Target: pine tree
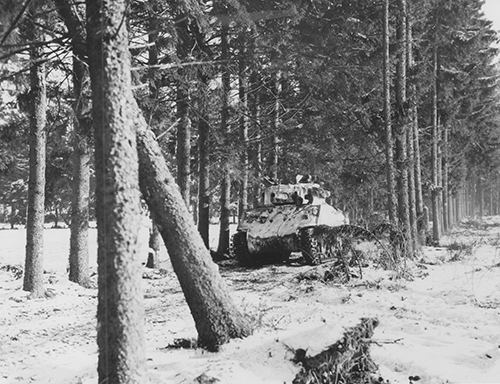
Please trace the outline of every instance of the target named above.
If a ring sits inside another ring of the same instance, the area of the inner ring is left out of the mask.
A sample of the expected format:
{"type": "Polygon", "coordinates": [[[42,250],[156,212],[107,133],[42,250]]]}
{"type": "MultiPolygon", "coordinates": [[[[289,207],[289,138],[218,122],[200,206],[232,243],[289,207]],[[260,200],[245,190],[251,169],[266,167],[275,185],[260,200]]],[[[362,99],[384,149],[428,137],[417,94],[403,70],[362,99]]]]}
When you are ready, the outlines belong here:
{"type": "Polygon", "coordinates": [[[98,234],[98,277],[97,342],[99,350],[98,365],[99,382],[122,383],[141,383],[144,372],[144,352],[143,315],[139,246],[137,228],[141,213],[138,179],[138,163],[134,117],[128,101],[134,98],[131,89],[130,60],[128,44],[127,23],[123,23],[127,10],[127,2],[123,0],[88,0],[86,4],[89,63],[92,91],[92,112],[95,136],[96,190],[96,211],[98,234]]]}
{"type": "MultiPolygon", "coordinates": [[[[225,254],[229,254],[230,230],[229,226],[230,216],[231,178],[229,160],[228,156],[230,127],[229,124],[229,95],[231,87],[230,82],[230,75],[229,70],[226,65],[222,73],[222,90],[220,130],[224,136],[224,145],[226,152],[224,154],[222,170],[223,174],[220,183],[220,205],[221,209],[220,216],[220,229],[217,253],[220,257],[225,254]]],[[[227,63],[230,57],[228,38],[228,26],[224,24],[221,27],[221,61],[227,63]]]]}
{"type": "Polygon", "coordinates": [[[389,219],[391,223],[395,224],[397,220],[397,212],[396,214],[397,202],[395,188],[395,173],[393,149],[392,126],[391,112],[390,79],[390,66],[389,43],[390,39],[389,30],[389,0],[385,0],[384,5],[383,38],[384,61],[383,62],[383,81],[384,103],[385,145],[387,188],[387,208],[389,215],[389,219]]]}
{"type": "MultiPolygon", "coordinates": [[[[43,47],[32,44],[30,48],[30,101],[29,166],[28,201],[26,232],[27,239],[23,289],[31,292],[31,297],[41,297],[45,294],[43,279],[43,243],[45,210],[44,206],[45,194],[46,142],[46,119],[47,105],[45,64],[43,62],[43,47]]],[[[30,15],[25,22],[25,34],[28,41],[43,41],[43,33],[37,24],[39,20],[35,12],[38,2],[33,2],[30,9],[30,15]]]]}

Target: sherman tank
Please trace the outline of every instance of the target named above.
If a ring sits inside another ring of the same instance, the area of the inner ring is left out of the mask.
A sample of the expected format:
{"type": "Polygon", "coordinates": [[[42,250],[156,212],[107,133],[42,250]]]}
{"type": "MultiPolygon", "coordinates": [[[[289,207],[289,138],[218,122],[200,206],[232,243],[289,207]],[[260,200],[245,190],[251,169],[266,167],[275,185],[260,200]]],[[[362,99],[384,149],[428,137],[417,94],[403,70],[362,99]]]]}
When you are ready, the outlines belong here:
{"type": "Polygon", "coordinates": [[[292,252],[301,252],[306,263],[314,265],[333,257],[332,235],[336,232],[331,229],[342,227],[349,224],[348,218],[343,212],[327,203],[326,198],[330,196],[330,192],[322,188],[319,184],[310,182],[301,182],[294,184],[279,184],[266,187],[262,195],[260,206],[246,211],[243,216],[232,239],[232,252],[241,265],[249,266],[261,264],[265,262],[286,261],[290,256],[292,252]]]}

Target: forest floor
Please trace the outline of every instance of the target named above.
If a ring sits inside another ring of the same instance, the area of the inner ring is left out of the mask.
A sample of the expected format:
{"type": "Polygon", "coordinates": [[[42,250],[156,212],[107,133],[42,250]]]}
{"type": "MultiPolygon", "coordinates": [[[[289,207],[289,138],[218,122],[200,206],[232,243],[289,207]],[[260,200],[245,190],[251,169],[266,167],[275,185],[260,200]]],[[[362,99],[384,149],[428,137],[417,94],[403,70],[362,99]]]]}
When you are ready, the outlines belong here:
{"type": "MultiPolygon", "coordinates": [[[[243,340],[233,340],[217,353],[209,353],[199,349],[177,349],[169,347],[177,338],[196,338],[196,330],[178,283],[168,260],[164,256],[160,272],[144,269],[145,339],[148,375],[152,383],[290,383],[301,367],[291,362],[294,348],[304,348],[311,356],[337,341],[345,327],[356,325],[361,317],[376,317],[380,320],[371,344],[371,353],[380,370],[380,376],[392,383],[460,383],[500,383],[500,217],[492,217],[458,228],[443,240],[443,248],[424,247],[420,261],[407,265],[404,275],[374,267],[363,268],[363,276],[342,284],[306,278],[314,268],[294,263],[246,269],[227,261],[219,268],[239,305],[257,324],[255,334],[243,340]]],[[[68,282],[65,276],[69,234],[67,229],[48,229],[46,233],[45,276],[51,298],[30,300],[21,289],[22,281],[11,266],[22,265],[24,250],[24,230],[0,230],[0,383],[96,383],[96,288],[87,289],[68,282]]],[[[95,229],[91,234],[91,259],[95,270],[95,229]]]]}

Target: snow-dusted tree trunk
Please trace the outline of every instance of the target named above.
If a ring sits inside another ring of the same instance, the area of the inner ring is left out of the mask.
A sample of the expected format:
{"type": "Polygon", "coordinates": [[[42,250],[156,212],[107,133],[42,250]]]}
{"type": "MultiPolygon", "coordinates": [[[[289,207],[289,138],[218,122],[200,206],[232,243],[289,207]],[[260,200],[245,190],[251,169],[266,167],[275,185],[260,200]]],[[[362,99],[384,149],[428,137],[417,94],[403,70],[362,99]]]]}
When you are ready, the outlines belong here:
{"type": "Polygon", "coordinates": [[[395,126],[397,179],[398,211],[399,226],[408,247],[407,251],[411,252],[412,248],[412,240],[410,228],[409,192],[408,171],[407,138],[409,125],[406,92],[406,21],[407,15],[406,4],[406,0],[398,0],[397,25],[396,29],[398,49],[396,71],[396,119],[395,126]]]}
{"type": "Polygon", "coordinates": [[[418,121],[416,95],[416,87],[413,74],[415,65],[413,57],[412,27],[410,19],[410,13],[408,9],[408,15],[406,19],[406,46],[408,82],[410,83],[407,87],[407,93],[409,105],[409,125],[406,136],[407,138],[408,162],[408,182],[410,230],[413,247],[416,250],[419,245],[417,204],[417,178],[415,172],[415,158],[416,160],[414,131],[416,125],[418,128],[418,121]]]}
{"type": "Polygon", "coordinates": [[[273,86],[274,106],[273,110],[272,123],[272,141],[271,164],[270,163],[271,170],[271,177],[277,182],[279,179],[279,135],[280,113],[281,80],[281,74],[278,72],[273,74],[272,78],[273,86]]]}
{"type": "Polygon", "coordinates": [[[146,265],[147,268],[158,268],[159,266],[160,239],[160,234],[157,226],[154,220],[152,218],[151,222],[151,226],[149,230],[149,238],[148,242],[149,250],[146,265]]]}
{"type": "MultiPolygon", "coordinates": [[[[28,204],[26,230],[27,237],[23,289],[31,292],[31,297],[40,297],[44,295],[43,274],[43,245],[45,206],[44,208],[45,191],[46,145],[46,115],[47,107],[46,84],[46,75],[45,64],[41,62],[44,49],[39,45],[32,44],[30,50],[30,57],[31,65],[29,78],[30,82],[30,103],[29,118],[30,122],[29,141],[29,171],[28,194],[28,204]]],[[[43,33],[37,25],[34,8],[35,1],[25,25],[27,41],[43,41],[43,33]]]]}
{"type": "Polygon", "coordinates": [[[73,59],[73,78],[75,102],[73,109],[75,113],[74,124],[73,151],[73,169],[71,219],[70,251],[69,260],[69,280],[84,286],[88,284],[89,272],[88,236],[89,214],[90,174],[90,152],[89,139],[91,127],[91,121],[88,116],[85,116],[86,108],[90,102],[84,92],[84,88],[89,86],[88,82],[90,81],[86,67],[79,56],[73,59]]]}
{"type": "MultiPolygon", "coordinates": [[[[220,184],[221,188],[220,197],[220,225],[219,240],[217,252],[220,256],[229,252],[230,236],[229,228],[230,218],[230,203],[231,181],[228,150],[229,150],[228,136],[230,132],[229,123],[229,105],[230,81],[230,74],[227,66],[223,69],[222,76],[222,92],[221,123],[221,132],[224,136],[226,153],[223,162],[223,173],[220,184]]],[[[230,55],[228,41],[228,26],[224,24],[221,28],[221,58],[224,63],[228,62],[230,55]]]]}
{"type": "Polygon", "coordinates": [[[432,205],[433,235],[434,242],[439,243],[440,237],[440,225],[439,202],[438,195],[439,197],[438,180],[438,144],[439,140],[438,119],[437,90],[438,60],[437,47],[437,43],[435,40],[433,50],[433,58],[432,62],[433,66],[432,93],[432,145],[431,149],[432,177],[431,195],[432,205]]]}
{"type": "MultiPolygon", "coordinates": [[[[190,102],[190,86],[186,71],[181,67],[178,72],[177,89],[177,115],[179,122],[177,125],[177,141],[176,150],[177,172],[177,182],[184,200],[189,208],[190,202],[190,174],[191,142],[191,135],[190,102]]],[[[191,49],[191,40],[188,29],[189,17],[184,12],[179,12],[175,20],[175,24],[177,36],[177,46],[176,44],[177,55],[181,62],[186,60],[191,49]]]]}
{"type": "Polygon", "coordinates": [[[205,75],[200,74],[200,90],[199,95],[200,117],[198,123],[198,135],[199,163],[198,167],[199,171],[198,192],[198,230],[207,248],[209,249],[209,231],[210,209],[210,129],[207,94],[208,90],[207,84],[208,80],[205,75]]]}
{"type": "Polygon", "coordinates": [[[384,108],[385,140],[386,171],[387,185],[387,208],[390,222],[394,224],[396,223],[397,217],[396,211],[397,203],[395,189],[395,171],[393,149],[392,127],[391,116],[390,76],[389,34],[389,0],[385,0],[384,5],[384,17],[383,40],[384,50],[383,73],[384,108]]]}
{"type": "MultiPolygon", "coordinates": [[[[141,188],[144,197],[158,225],[176,273],[191,311],[198,331],[200,344],[214,350],[231,338],[248,336],[252,330],[248,321],[237,309],[229,294],[216,266],[212,261],[209,253],[196,229],[172,175],[168,168],[160,148],[148,126],[134,98],[122,98],[129,101],[126,110],[134,114],[134,120],[137,127],[137,147],[139,152],[141,188]]],[[[71,33],[78,33],[73,22],[76,18],[69,12],[63,12],[60,8],[59,11],[71,33]]],[[[92,25],[96,28],[100,25],[94,21],[92,25]]],[[[124,359],[127,355],[123,355],[119,358],[124,359]]],[[[64,11],[72,11],[69,7],[64,11]]],[[[97,12],[98,7],[92,9],[97,12]]],[[[133,360],[131,363],[136,366],[133,360]]]]}
{"type": "Polygon", "coordinates": [[[98,231],[98,306],[97,313],[98,374],[100,383],[143,383],[144,368],[143,295],[141,287],[141,259],[137,225],[141,220],[140,194],[138,180],[138,161],[136,141],[136,128],[133,112],[130,108],[130,102],[134,97],[131,90],[130,59],[126,18],[128,4],[127,0],[87,0],[87,27],[89,62],[92,90],[92,112],[95,138],[96,186],[96,212],[98,231]]]}
{"type": "Polygon", "coordinates": [[[443,230],[445,233],[448,232],[450,226],[449,219],[449,207],[450,209],[449,200],[449,185],[448,147],[448,136],[449,128],[448,124],[443,125],[442,142],[442,187],[443,185],[442,194],[442,204],[443,226],[443,230]]]}
{"type": "Polygon", "coordinates": [[[239,202],[239,215],[240,219],[248,207],[248,192],[249,170],[249,157],[248,134],[248,88],[247,55],[245,32],[241,32],[239,36],[240,43],[239,64],[238,69],[239,91],[239,99],[240,111],[239,128],[240,138],[242,146],[241,153],[241,176],[239,202]]]}

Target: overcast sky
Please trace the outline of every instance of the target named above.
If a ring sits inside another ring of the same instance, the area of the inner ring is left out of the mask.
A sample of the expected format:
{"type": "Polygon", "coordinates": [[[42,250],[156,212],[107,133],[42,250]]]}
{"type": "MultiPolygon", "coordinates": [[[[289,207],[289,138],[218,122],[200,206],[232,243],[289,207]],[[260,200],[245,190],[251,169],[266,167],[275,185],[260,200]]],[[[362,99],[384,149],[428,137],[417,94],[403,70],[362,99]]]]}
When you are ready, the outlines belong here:
{"type": "Polygon", "coordinates": [[[493,21],[493,26],[495,30],[500,30],[500,0],[486,0],[483,9],[486,17],[493,21]]]}

